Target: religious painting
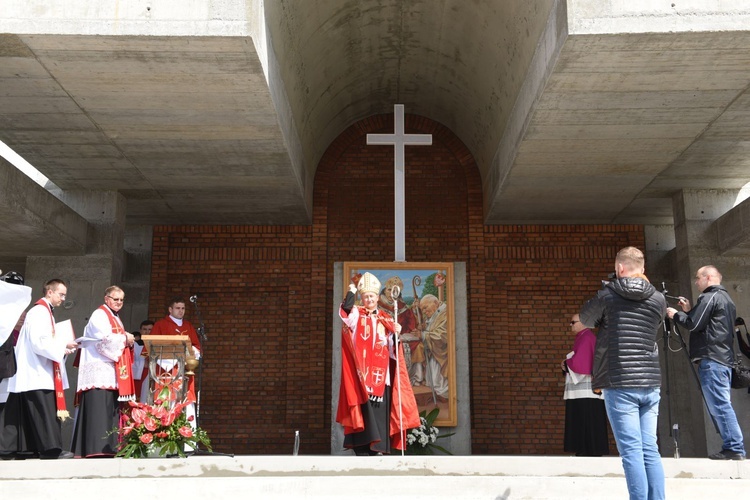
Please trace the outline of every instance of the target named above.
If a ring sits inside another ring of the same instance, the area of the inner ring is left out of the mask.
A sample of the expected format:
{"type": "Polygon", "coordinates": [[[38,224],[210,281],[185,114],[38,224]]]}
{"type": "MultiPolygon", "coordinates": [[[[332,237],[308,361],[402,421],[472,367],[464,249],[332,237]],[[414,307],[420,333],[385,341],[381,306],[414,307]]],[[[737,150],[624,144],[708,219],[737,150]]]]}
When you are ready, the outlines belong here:
{"type": "MultiPolygon", "coordinates": [[[[457,426],[456,393],[456,358],[453,263],[402,263],[344,262],[344,290],[352,283],[357,284],[362,274],[368,272],[376,276],[381,284],[378,307],[393,317],[402,326],[401,337],[405,362],[420,412],[424,410],[428,413],[435,408],[440,409],[434,425],[453,427],[457,426]]],[[[362,305],[357,295],[357,304],[362,305]]]]}

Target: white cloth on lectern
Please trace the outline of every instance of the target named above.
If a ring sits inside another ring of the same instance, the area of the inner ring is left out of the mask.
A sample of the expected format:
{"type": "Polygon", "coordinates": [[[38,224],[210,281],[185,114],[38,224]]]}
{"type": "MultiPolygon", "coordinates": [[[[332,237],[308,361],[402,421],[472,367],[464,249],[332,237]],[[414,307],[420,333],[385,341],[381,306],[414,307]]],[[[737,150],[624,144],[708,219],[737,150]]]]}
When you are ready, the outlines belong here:
{"type": "MultiPolygon", "coordinates": [[[[140,380],[143,374],[143,370],[145,366],[146,362],[146,357],[142,356],[143,346],[136,343],[134,346],[133,357],[132,370],[133,380],[140,380]]],[[[146,372],[144,379],[148,379],[148,375],[146,372]]]]}

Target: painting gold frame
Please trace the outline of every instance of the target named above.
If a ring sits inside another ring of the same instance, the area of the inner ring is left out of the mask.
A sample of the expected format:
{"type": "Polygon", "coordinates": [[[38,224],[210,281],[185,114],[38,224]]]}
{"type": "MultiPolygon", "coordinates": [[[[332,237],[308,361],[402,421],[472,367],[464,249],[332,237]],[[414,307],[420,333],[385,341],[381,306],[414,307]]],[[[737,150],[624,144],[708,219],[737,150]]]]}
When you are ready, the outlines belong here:
{"type": "Polygon", "coordinates": [[[420,411],[430,412],[437,407],[440,411],[433,425],[452,427],[457,426],[456,377],[455,287],[453,263],[344,262],[344,290],[362,274],[369,272],[377,277],[381,283],[379,307],[393,316],[393,300],[386,290],[391,291],[391,285],[401,283],[401,294],[397,297],[398,309],[398,321],[402,327],[402,338],[410,380],[420,411]]]}

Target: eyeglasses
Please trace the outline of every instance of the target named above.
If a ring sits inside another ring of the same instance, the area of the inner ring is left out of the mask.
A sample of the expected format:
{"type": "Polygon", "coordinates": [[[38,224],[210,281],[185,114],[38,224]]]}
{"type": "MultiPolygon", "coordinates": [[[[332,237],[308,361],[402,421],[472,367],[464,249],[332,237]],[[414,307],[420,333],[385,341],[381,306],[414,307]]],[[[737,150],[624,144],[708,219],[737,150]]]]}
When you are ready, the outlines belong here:
{"type": "Polygon", "coordinates": [[[109,296],[105,296],[115,302],[124,302],[124,298],[116,298],[109,296]]]}
{"type": "Polygon", "coordinates": [[[61,299],[65,300],[66,298],[66,294],[64,293],[55,292],[61,299]]]}
{"type": "Polygon", "coordinates": [[[575,324],[581,322],[578,320],[573,320],[575,321],[570,321],[569,325],[571,326],[575,324]]]}

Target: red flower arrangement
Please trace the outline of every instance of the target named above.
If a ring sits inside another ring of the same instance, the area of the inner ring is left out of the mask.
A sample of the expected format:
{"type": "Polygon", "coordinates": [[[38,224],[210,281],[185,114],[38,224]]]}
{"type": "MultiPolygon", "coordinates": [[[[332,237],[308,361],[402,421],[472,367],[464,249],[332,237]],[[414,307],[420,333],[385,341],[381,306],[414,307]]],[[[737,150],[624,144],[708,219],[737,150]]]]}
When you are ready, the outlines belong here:
{"type": "Polygon", "coordinates": [[[153,405],[129,401],[129,407],[123,411],[124,423],[120,429],[116,430],[120,435],[120,442],[116,456],[127,458],[138,458],[156,455],[162,456],[177,455],[185,457],[184,449],[186,445],[195,448],[199,445],[203,445],[207,450],[211,451],[210,441],[205,431],[199,428],[193,429],[190,423],[194,417],[186,417],[184,410],[189,403],[185,401],[169,408],[170,401],[166,398],[156,400],[153,405]]]}

